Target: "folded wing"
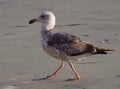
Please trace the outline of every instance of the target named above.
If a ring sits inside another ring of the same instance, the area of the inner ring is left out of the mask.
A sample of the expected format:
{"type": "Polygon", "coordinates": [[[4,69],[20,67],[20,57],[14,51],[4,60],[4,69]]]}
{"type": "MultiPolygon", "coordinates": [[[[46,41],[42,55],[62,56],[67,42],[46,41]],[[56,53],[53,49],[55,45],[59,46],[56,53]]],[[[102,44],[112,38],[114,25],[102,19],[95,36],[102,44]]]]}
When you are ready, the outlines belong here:
{"type": "Polygon", "coordinates": [[[60,51],[64,52],[65,53],[70,56],[75,56],[84,54],[88,53],[92,54],[96,51],[95,50],[94,46],[88,43],[84,42],[77,37],[73,35],[66,33],[57,33],[51,36],[50,37],[48,40],[48,42],[47,42],[50,47],[53,47],[60,51]]]}

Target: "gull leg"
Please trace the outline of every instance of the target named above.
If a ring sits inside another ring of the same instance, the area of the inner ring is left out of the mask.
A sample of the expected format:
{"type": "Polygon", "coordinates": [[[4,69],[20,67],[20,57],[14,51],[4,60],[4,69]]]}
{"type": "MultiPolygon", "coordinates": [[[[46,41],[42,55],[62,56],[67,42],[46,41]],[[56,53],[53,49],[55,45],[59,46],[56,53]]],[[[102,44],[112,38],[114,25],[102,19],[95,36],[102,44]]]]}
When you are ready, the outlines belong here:
{"type": "Polygon", "coordinates": [[[67,81],[69,81],[80,80],[80,76],[71,62],[68,62],[69,65],[73,71],[76,77],[72,79],[68,79],[67,81]]]}
{"type": "Polygon", "coordinates": [[[57,74],[60,70],[60,69],[64,67],[64,62],[62,60],[62,63],[58,69],[52,74],[42,79],[50,79],[56,76],[57,74]]]}

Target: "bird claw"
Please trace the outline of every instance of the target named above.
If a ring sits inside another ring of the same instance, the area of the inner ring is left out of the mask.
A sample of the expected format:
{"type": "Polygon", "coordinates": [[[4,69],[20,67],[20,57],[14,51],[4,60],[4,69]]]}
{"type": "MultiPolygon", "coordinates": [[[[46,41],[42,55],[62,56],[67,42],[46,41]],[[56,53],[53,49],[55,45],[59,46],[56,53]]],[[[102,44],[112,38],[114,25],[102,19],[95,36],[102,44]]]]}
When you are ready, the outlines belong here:
{"type": "Polygon", "coordinates": [[[80,80],[80,78],[74,78],[70,79],[65,80],[67,81],[73,81],[80,80]]]}
{"type": "Polygon", "coordinates": [[[51,75],[43,78],[37,78],[31,80],[33,81],[39,81],[49,79],[51,79],[57,75],[51,75]]]}
{"type": "Polygon", "coordinates": [[[43,80],[46,79],[51,79],[56,76],[48,76],[44,78],[42,78],[43,80]]]}
{"type": "Polygon", "coordinates": [[[44,79],[42,78],[35,78],[37,79],[32,79],[32,81],[40,81],[44,79]]]}

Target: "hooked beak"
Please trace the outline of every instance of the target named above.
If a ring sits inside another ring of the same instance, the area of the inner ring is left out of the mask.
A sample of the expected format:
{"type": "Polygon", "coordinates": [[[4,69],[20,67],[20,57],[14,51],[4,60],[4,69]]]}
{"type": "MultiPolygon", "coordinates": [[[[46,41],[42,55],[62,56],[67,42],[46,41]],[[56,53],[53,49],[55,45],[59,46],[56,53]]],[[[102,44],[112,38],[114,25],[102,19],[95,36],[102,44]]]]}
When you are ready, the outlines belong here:
{"type": "Polygon", "coordinates": [[[32,18],[29,22],[29,24],[33,24],[35,22],[39,22],[39,20],[35,18],[33,20],[32,18]]]}

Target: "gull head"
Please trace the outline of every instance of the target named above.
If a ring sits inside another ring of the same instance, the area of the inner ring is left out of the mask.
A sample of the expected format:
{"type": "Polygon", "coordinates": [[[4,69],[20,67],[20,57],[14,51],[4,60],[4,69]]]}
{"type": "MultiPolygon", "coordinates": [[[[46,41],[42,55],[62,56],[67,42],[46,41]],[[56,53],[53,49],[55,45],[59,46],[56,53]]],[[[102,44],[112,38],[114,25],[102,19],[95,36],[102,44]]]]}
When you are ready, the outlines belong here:
{"type": "Polygon", "coordinates": [[[42,11],[44,12],[40,12],[42,13],[36,18],[31,19],[29,22],[29,24],[33,24],[35,22],[40,22],[42,24],[42,28],[47,29],[45,30],[49,30],[54,29],[55,25],[55,23],[56,19],[54,14],[52,12],[48,11],[42,11]]]}

